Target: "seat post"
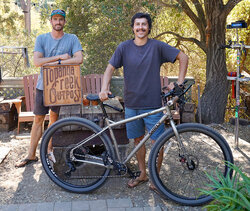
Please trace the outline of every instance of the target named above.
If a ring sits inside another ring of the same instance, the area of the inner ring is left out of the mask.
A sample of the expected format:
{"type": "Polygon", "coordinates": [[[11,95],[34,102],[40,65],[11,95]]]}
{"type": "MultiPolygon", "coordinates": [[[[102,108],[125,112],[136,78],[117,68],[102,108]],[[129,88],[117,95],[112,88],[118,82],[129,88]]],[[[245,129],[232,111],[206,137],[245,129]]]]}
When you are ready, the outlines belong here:
{"type": "Polygon", "coordinates": [[[108,118],[108,116],[105,108],[103,102],[100,102],[100,106],[102,110],[104,117],[103,115],[104,119],[108,118]]]}

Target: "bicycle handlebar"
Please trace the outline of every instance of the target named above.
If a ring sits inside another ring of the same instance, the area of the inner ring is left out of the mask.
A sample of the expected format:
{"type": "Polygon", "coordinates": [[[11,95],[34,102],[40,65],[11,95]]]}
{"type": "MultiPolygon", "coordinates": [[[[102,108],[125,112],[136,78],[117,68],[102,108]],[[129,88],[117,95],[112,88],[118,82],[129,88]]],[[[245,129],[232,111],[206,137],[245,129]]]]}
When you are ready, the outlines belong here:
{"type": "Polygon", "coordinates": [[[230,39],[229,42],[227,45],[220,45],[219,49],[223,49],[227,48],[234,49],[240,49],[242,50],[249,49],[250,47],[249,45],[245,45],[244,42],[239,42],[241,43],[232,42],[230,39]]]}
{"type": "MultiPolygon", "coordinates": [[[[169,93],[164,94],[164,97],[167,97],[174,96],[172,97],[176,96],[175,89],[173,89],[168,92],[169,93]]],[[[193,81],[183,92],[180,96],[179,94],[179,97],[185,94],[191,87],[194,83],[193,81]]],[[[181,85],[178,86],[180,87],[184,87],[184,85],[189,81],[185,80],[181,85]]],[[[162,90],[166,89],[166,87],[163,87],[162,90]]]]}
{"type": "MultiPolygon", "coordinates": [[[[179,86],[178,93],[176,90],[176,86],[177,86],[179,85],[175,84],[175,88],[170,91],[171,92],[166,93],[162,92],[162,97],[165,104],[165,101],[167,105],[170,106],[172,105],[180,99],[180,97],[182,97],[192,86],[195,82],[190,83],[186,89],[184,86],[187,82],[187,80],[186,80],[180,85],[179,86]],[[171,100],[167,101],[166,99],[171,96],[172,97],[174,97],[171,100]],[[179,92],[182,88],[183,90],[180,92],[179,92]]],[[[164,90],[164,86],[162,89],[164,90]]]]}

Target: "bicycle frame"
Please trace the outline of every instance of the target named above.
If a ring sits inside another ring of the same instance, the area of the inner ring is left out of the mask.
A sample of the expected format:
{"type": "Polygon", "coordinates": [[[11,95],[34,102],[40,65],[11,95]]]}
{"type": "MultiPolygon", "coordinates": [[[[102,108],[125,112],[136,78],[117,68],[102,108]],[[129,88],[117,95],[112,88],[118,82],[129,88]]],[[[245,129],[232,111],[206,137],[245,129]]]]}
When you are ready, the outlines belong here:
{"type": "Polygon", "coordinates": [[[106,131],[109,130],[114,146],[115,152],[119,162],[123,163],[121,164],[126,164],[141,147],[151,136],[159,127],[166,119],[169,119],[171,127],[173,128],[178,143],[180,147],[180,155],[184,155],[185,151],[182,143],[180,140],[178,132],[171,114],[170,108],[169,107],[174,103],[171,101],[169,101],[168,104],[158,109],[153,110],[153,111],[142,114],[129,118],[116,122],[113,121],[105,117],[105,120],[107,124],[107,126],[105,127],[99,132],[94,135],[91,136],[77,144],[77,146],[72,149],[70,154],[72,155],[74,161],[89,163],[98,165],[105,166],[104,164],[85,160],[80,160],[76,159],[73,155],[73,150],[80,146],[84,144],[93,138],[100,135],[106,131]],[[158,113],[162,112],[165,111],[165,113],[162,117],[153,127],[144,137],[140,142],[130,153],[122,162],[120,156],[120,150],[119,152],[117,141],[113,132],[112,128],[119,125],[123,124],[152,115],[158,113]]]}
{"type": "MultiPolygon", "coordinates": [[[[77,144],[77,146],[71,149],[70,156],[72,161],[83,162],[102,166],[107,167],[105,164],[84,160],[80,160],[75,158],[73,154],[73,151],[80,146],[84,144],[93,138],[100,135],[109,129],[112,141],[113,141],[114,145],[115,152],[119,162],[123,164],[126,164],[132,157],[160,126],[167,119],[169,119],[170,123],[175,135],[177,143],[179,147],[179,156],[182,157],[186,157],[188,165],[192,165],[190,160],[188,156],[186,156],[186,151],[184,146],[181,140],[170,111],[170,106],[171,106],[180,99],[178,98],[183,95],[191,88],[192,84],[190,84],[183,92],[180,96],[175,95],[171,100],[167,101],[167,97],[171,95],[171,91],[167,94],[161,97],[165,105],[158,109],[139,115],[129,118],[116,122],[109,120],[103,103],[101,103],[101,107],[103,112],[104,118],[107,125],[106,127],[105,127],[100,131],[95,134],[94,134],[77,144]],[[165,111],[165,113],[162,117],[144,137],[140,142],[132,151],[123,161],[121,161],[120,154],[120,153],[116,139],[112,129],[113,127],[133,121],[139,119],[158,113],[162,112],[165,111]]],[[[92,157],[97,159],[98,160],[102,160],[102,159],[98,157],[92,156],[92,157]]],[[[167,87],[163,87],[163,89],[161,90],[163,90],[167,87]]],[[[186,82],[182,83],[185,84],[186,82]]]]}
{"type": "MultiPolygon", "coordinates": [[[[178,87],[175,83],[175,89],[167,93],[161,91],[161,97],[164,103],[162,107],[143,114],[115,122],[111,120],[105,111],[105,104],[101,102],[100,105],[103,110],[103,119],[106,123],[100,127],[92,121],[76,117],[66,118],[58,121],[47,130],[44,135],[41,144],[40,153],[42,165],[46,173],[53,182],[60,187],[68,191],[76,193],[90,193],[103,185],[108,178],[115,178],[119,179],[128,175],[134,178],[139,177],[139,172],[134,172],[127,163],[134,159],[133,155],[138,154],[139,150],[155,132],[166,119],[170,120],[170,127],[166,130],[158,137],[154,138],[155,142],[149,151],[148,168],[150,180],[163,198],[168,198],[179,204],[193,206],[199,206],[214,199],[205,193],[213,189],[212,184],[208,187],[208,179],[204,173],[211,171],[212,177],[218,173],[226,177],[231,177],[232,172],[226,162],[233,163],[233,157],[229,146],[225,139],[217,132],[207,126],[195,123],[189,123],[176,126],[169,108],[176,102],[180,105],[185,103],[184,93],[188,90],[183,87],[178,87]],[[161,116],[156,124],[146,133],[144,138],[123,157],[123,151],[117,144],[118,138],[113,135],[118,125],[127,123],[135,120],[144,118],[157,113],[161,116]],[[48,145],[54,137],[54,144],[56,162],[53,163],[48,153],[48,145]],[[205,194],[200,194],[200,190],[204,190],[205,194]],[[109,130],[111,137],[107,132],[109,130]],[[61,137],[65,139],[60,141],[61,137]],[[171,100],[167,100],[170,96],[171,100]]],[[[89,100],[99,100],[98,95],[88,95],[89,100]]],[[[112,108],[116,110],[122,110],[113,103],[112,108]]]]}

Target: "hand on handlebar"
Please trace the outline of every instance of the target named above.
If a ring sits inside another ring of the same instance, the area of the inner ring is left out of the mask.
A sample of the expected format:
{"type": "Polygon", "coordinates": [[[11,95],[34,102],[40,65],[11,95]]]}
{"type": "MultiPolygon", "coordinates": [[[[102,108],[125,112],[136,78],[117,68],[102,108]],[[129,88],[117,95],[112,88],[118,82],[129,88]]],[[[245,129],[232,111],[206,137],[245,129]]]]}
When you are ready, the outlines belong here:
{"type": "Polygon", "coordinates": [[[99,93],[99,97],[102,102],[108,99],[108,95],[112,95],[112,93],[108,90],[104,90],[106,91],[102,91],[99,93]]]}
{"type": "Polygon", "coordinates": [[[167,88],[169,91],[174,89],[174,87],[175,87],[173,82],[171,82],[168,86],[167,84],[167,88]]]}
{"type": "Polygon", "coordinates": [[[174,96],[178,96],[182,95],[185,88],[184,85],[184,83],[180,85],[179,85],[176,83],[174,83],[174,85],[173,92],[174,96]]]}
{"type": "Polygon", "coordinates": [[[169,85],[168,84],[166,88],[170,91],[175,91],[177,89],[182,89],[183,91],[184,85],[187,81],[184,81],[183,83],[179,85],[175,82],[171,82],[169,85]]]}

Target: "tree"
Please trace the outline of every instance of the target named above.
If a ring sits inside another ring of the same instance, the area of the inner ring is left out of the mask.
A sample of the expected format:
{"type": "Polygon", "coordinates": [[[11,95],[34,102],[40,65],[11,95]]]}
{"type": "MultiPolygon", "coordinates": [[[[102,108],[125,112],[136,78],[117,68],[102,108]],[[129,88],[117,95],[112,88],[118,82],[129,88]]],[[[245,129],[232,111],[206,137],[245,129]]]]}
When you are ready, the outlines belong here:
{"type": "MultiPolygon", "coordinates": [[[[163,7],[181,9],[192,21],[198,30],[199,34],[199,38],[191,37],[184,37],[174,32],[170,31],[163,32],[161,35],[166,34],[171,34],[177,37],[178,41],[188,41],[193,43],[203,50],[206,55],[206,84],[201,100],[202,117],[201,118],[203,123],[222,123],[224,120],[225,111],[227,102],[228,89],[227,72],[225,51],[220,49],[220,45],[225,43],[226,19],[230,12],[241,0],[228,0],[227,2],[222,0],[203,0],[205,1],[197,0],[161,0],[160,3],[163,7]]],[[[154,3],[159,2],[158,0],[153,0],[154,3]]]]}
{"type": "Polygon", "coordinates": [[[16,22],[22,20],[22,16],[18,15],[19,14],[15,11],[12,11],[9,5],[4,3],[1,3],[0,1],[0,35],[1,41],[1,45],[7,45],[7,41],[5,44],[5,40],[12,36],[14,34],[16,34],[18,26],[17,26],[16,22]],[[3,37],[2,39],[2,36],[6,36],[7,37],[3,37]]]}
{"type": "MultiPolygon", "coordinates": [[[[150,13],[154,15],[155,8],[150,5],[144,5],[142,0],[111,0],[107,1],[99,0],[86,1],[80,0],[58,0],[57,2],[60,7],[68,11],[67,14],[67,23],[65,26],[65,31],[76,34],[80,40],[84,49],[84,61],[82,71],[86,74],[95,72],[96,73],[103,73],[106,67],[108,62],[119,43],[125,40],[134,38],[130,25],[132,15],[139,11],[150,11],[150,13]]],[[[115,71],[115,74],[120,74],[120,71],[115,71]]]]}
{"type": "MultiPolygon", "coordinates": [[[[164,31],[154,37],[160,39],[162,35],[170,34],[176,37],[177,41],[176,47],[181,42],[185,41],[193,43],[199,47],[204,53],[206,57],[206,85],[201,99],[202,117],[202,123],[222,123],[224,120],[229,84],[226,77],[227,75],[226,58],[225,51],[219,49],[220,45],[225,43],[226,21],[227,17],[232,9],[243,0],[142,0],[138,1],[132,0],[128,0],[124,1],[120,0],[108,0],[110,1],[96,0],[87,1],[79,0],[58,0],[57,3],[65,9],[69,6],[69,13],[67,17],[68,22],[66,29],[72,33],[76,33],[81,40],[87,54],[85,54],[85,72],[90,71],[103,72],[108,60],[112,54],[117,45],[122,41],[132,38],[131,28],[128,26],[132,15],[136,12],[149,12],[157,19],[158,14],[169,8],[174,9],[176,14],[184,13],[191,21],[194,27],[190,29],[182,29],[182,31],[189,30],[197,31],[196,36],[185,35],[185,32],[177,33],[173,28],[173,31],[164,31]]],[[[182,21],[176,21],[174,25],[180,26],[180,30],[182,21]]],[[[183,15],[179,17],[181,19],[183,15]]]]}
{"type": "MultiPolygon", "coordinates": [[[[22,11],[20,2],[19,0],[15,2],[7,2],[9,1],[0,2],[0,45],[4,46],[21,47],[28,47],[29,61],[32,61],[34,45],[36,36],[44,31],[49,24],[37,24],[37,21],[33,21],[32,31],[29,35],[28,32],[25,28],[24,17],[19,11],[22,11]]],[[[5,47],[4,52],[10,52],[6,54],[4,53],[0,53],[0,64],[2,72],[2,77],[16,77],[37,72],[37,69],[33,66],[33,62],[31,62],[32,67],[28,69],[24,60],[24,54],[20,54],[21,50],[6,49],[5,47]]],[[[33,7],[33,16],[37,9],[33,7]]],[[[35,17],[39,17],[39,13],[37,13],[35,17]]]]}
{"type": "Polygon", "coordinates": [[[31,16],[30,11],[31,13],[31,1],[29,0],[20,0],[21,7],[23,11],[25,20],[25,29],[26,29],[28,34],[30,35],[31,31],[31,16]]]}

